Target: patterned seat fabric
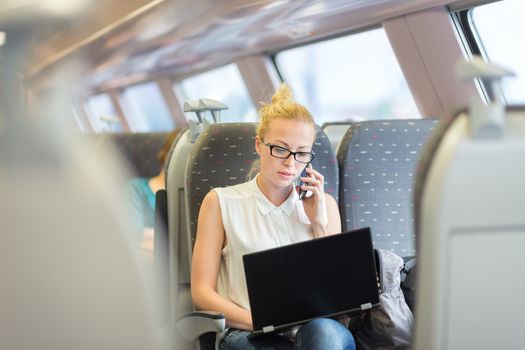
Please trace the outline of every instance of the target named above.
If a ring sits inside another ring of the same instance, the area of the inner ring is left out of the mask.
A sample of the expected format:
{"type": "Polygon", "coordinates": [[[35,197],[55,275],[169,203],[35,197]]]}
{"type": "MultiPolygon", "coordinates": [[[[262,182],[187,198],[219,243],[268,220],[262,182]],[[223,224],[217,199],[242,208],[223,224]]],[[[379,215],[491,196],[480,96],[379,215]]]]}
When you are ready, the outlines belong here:
{"type": "Polygon", "coordinates": [[[374,248],[388,249],[403,257],[416,256],[413,211],[413,191],[417,165],[422,148],[438,121],[431,119],[406,120],[370,121],[355,123],[348,130],[342,140],[337,155],[341,180],[339,204],[343,223],[343,230],[349,230],[360,227],[371,227],[374,248]]]}
{"type": "MultiPolygon", "coordinates": [[[[192,150],[188,164],[186,175],[187,211],[189,218],[189,229],[192,241],[192,248],[195,240],[197,217],[203,199],[210,189],[217,187],[222,187],[237,184],[246,181],[251,166],[258,156],[255,150],[255,123],[221,123],[212,125],[201,134],[192,150]]],[[[317,137],[312,148],[316,155],[312,163],[313,168],[318,169],[325,177],[325,191],[338,199],[338,175],[336,158],[331,148],[329,140],[321,129],[317,126],[317,137]]]]}
{"type": "Polygon", "coordinates": [[[151,177],[158,174],[161,168],[157,156],[163,145],[169,133],[163,132],[152,132],[150,133],[128,133],[102,134],[97,142],[96,151],[98,155],[104,158],[104,152],[107,146],[112,144],[128,164],[132,172],[131,176],[144,177],[151,177]]]}

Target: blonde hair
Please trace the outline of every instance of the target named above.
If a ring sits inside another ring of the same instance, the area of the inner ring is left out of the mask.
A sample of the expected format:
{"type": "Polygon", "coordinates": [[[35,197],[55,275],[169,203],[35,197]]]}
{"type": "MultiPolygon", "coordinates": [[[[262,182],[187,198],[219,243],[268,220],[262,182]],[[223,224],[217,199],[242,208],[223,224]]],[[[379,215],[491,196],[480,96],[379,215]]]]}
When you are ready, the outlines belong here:
{"type": "Polygon", "coordinates": [[[278,119],[299,120],[311,124],[315,130],[315,123],[313,117],[306,107],[294,101],[292,91],[286,83],[283,83],[275,92],[271,99],[271,103],[262,103],[262,106],[259,111],[260,120],[256,129],[256,135],[263,139],[269,129],[271,121],[278,119]]]}
{"type": "MultiPolygon", "coordinates": [[[[293,120],[303,121],[311,125],[315,132],[315,122],[311,114],[306,107],[294,101],[292,91],[286,83],[283,83],[275,92],[271,99],[271,103],[260,103],[263,105],[259,110],[259,122],[256,128],[256,135],[263,140],[269,130],[271,122],[278,119],[293,120]]],[[[247,179],[251,179],[259,170],[259,160],[256,160],[252,165],[247,175],[247,179]]]]}

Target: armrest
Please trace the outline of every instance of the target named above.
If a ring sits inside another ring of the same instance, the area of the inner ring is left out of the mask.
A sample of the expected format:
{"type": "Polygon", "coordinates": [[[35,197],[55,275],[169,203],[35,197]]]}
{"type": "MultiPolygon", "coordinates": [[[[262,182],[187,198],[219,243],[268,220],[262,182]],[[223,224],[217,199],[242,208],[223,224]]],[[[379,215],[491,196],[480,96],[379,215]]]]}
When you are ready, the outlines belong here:
{"type": "Polygon", "coordinates": [[[187,314],[177,321],[176,326],[177,329],[184,339],[189,341],[193,341],[203,334],[210,332],[214,332],[218,333],[223,331],[225,328],[225,316],[221,313],[206,311],[200,311],[196,312],[192,312],[187,314]]]}

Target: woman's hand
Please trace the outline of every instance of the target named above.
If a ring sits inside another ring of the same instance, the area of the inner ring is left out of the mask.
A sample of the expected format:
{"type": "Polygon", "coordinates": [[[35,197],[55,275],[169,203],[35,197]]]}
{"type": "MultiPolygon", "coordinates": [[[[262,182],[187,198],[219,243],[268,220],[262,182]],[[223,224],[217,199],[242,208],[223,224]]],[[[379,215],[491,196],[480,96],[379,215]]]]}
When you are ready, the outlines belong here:
{"type": "Polygon", "coordinates": [[[328,221],[325,199],[324,186],[324,176],[313,168],[307,167],[306,170],[308,177],[301,177],[301,181],[304,183],[300,190],[311,191],[312,195],[308,197],[304,196],[303,203],[305,212],[309,219],[313,229],[314,237],[317,237],[326,235],[325,231],[327,231],[328,221]]]}
{"type": "Polygon", "coordinates": [[[310,221],[314,238],[316,238],[332,234],[341,232],[341,222],[338,205],[333,197],[324,192],[324,176],[313,168],[306,167],[306,171],[309,176],[300,178],[305,183],[302,187],[303,190],[307,190],[312,192],[312,195],[303,199],[304,210],[310,221]]]}

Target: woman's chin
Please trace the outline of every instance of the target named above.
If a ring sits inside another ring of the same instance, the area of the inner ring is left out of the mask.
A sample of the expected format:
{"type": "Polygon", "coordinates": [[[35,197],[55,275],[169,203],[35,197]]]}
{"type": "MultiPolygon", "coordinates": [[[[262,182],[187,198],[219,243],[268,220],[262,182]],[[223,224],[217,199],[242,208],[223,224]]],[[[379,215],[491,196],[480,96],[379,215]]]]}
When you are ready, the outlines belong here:
{"type": "Polygon", "coordinates": [[[288,188],[295,183],[293,178],[291,179],[280,179],[274,183],[279,187],[288,188]]]}

